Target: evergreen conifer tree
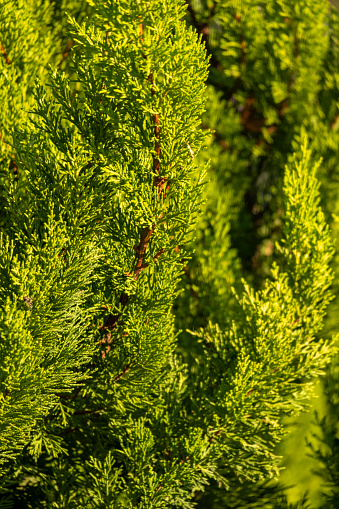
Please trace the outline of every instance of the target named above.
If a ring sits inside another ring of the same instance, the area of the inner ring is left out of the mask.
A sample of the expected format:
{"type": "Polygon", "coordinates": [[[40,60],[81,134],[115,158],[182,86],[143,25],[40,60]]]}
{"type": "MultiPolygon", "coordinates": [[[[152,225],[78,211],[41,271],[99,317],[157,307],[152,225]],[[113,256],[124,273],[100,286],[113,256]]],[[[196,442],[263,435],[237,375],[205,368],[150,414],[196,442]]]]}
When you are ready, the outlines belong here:
{"type": "MultiPolygon", "coordinates": [[[[235,124],[237,150],[220,156],[223,137],[213,144],[200,127],[205,102],[208,61],[203,41],[184,21],[186,9],[179,0],[110,0],[93,3],[90,21],[79,24],[73,16],[68,19],[73,48],[72,64],[61,73],[54,58],[46,86],[47,68],[54,33],[60,48],[65,47],[64,18],[46,33],[44,60],[35,65],[29,60],[22,80],[12,76],[10,45],[18,28],[8,24],[2,44],[2,68],[8,96],[13,85],[18,92],[17,110],[4,110],[2,147],[0,289],[1,319],[1,507],[128,508],[194,507],[209,484],[236,494],[239,484],[264,480],[279,474],[275,447],[284,434],[283,416],[300,413],[313,386],[313,379],[321,373],[335,351],[331,343],[318,339],[331,295],[333,245],[322,211],[316,175],[322,172],[303,139],[284,172],[284,236],[278,245],[276,258],[260,291],[240,280],[240,269],[229,233],[237,220],[250,179],[239,149],[253,155],[255,143],[242,137],[243,124],[235,112],[210,85],[208,92],[210,101],[204,122],[209,118],[225,133],[235,124]],[[203,188],[204,164],[197,164],[197,155],[204,142],[213,165],[218,157],[228,165],[233,161],[233,184],[239,183],[239,194],[214,179],[203,188]],[[194,233],[197,237],[195,258],[188,265],[194,233]],[[178,327],[192,327],[181,338],[177,347],[178,327]],[[34,75],[39,75],[34,97],[30,95],[34,75]],[[177,294],[184,277],[182,297],[177,294]],[[20,111],[24,103],[31,113],[20,111]],[[201,205],[203,191],[208,202],[201,205]]],[[[41,31],[53,16],[47,3],[40,4],[45,17],[35,16],[41,31]]],[[[220,3],[219,19],[228,24],[228,9],[220,3]]],[[[7,15],[13,15],[14,2],[9,2],[7,15]]],[[[313,90],[305,77],[304,86],[310,94],[313,90]]],[[[243,215],[238,232],[245,231],[243,215]]],[[[320,15],[325,11],[321,2],[317,3],[320,15]]],[[[268,137],[261,124],[261,135],[268,137]]]]}

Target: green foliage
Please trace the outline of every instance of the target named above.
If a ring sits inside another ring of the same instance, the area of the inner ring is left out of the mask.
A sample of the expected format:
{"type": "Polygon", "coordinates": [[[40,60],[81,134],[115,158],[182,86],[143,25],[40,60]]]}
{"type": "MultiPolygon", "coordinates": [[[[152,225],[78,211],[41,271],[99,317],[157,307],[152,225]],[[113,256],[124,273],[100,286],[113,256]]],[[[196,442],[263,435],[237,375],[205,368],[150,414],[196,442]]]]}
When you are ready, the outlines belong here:
{"type": "MultiPolygon", "coordinates": [[[[202,504],[204,491],[217,504],[226,497],[225,508],[249,504],[251,483],[275,478],[280,470],[275,448],[285,433],[283,418],[305,409],[316,376],[320,375],[336,350],[331,342],[318,338],[331,296],[333,246],[321,207],[316,170],[322,179],[330,169],[314,162],[319,152],[314,131],[310,133],[314,157],[306,145],[304,117],[320,93],[320,79],[328,75],[328,108],[336,85],[330,67],[325,74],[323,62],[333,48],[324,26],[330,16],[324,2],[242,2],[239,13],[226,2],[188,5],[189,14],[207,43],[185,22],[186,8],[180,0],[108,0],[83,8],[82,1],[69,4],[67,35],[63,2],[22,5],[10,0],[0,9],[6,36],[1,35],[3,80],[2,146],[0,286],[1,322],[1,464],[0,507],[55,508],[191,508],[202,504]],[[241,279],[242,266],[249,270],[252,246],[263,237],[261,226],[272,246],[284,222],[283,236],[274,252],[275,258],[246,281],[241,279]],[[253,210],[262,213],[262,223],[248,245],[242,248],[253,218],[242,206],[252,184],[267,179],[248,200],[253,210]],[[285,161],[284,203],[278,194],[285,161]],[[269,182],[277,186],[267,199],[269,182]],[[22,37],[23,45],[13,48],[16,38],[22,37]],[[202,29],[210,24],[210,41],[202,29]],[[261,286],[259,290],[251,288],[251,278],[261,286]],[[209,160],[212,170],[203,184],[209,160]],[[206,50],[211,53],[209,77],[206,50]],[[305,62],[302,72],[297,72],[299,60],[305,62]],[[16,11],[24,13],[15,24],[16,11]],[[279,230],[272,236],[272,221],[279,230]]],[[[251,506],[267,503],[267,489],[273,493],[276,508],[289,506],[285,496],[273,486],[252,484],[256,499],[251,506]]],[[[317,108],[319,119],[326,109],[317,108]]]]}
{"type": "Polygon", "coordinates": [[[278,441],[283,430],[278,416],[298,412],[310,387],[306,379],[316,376],[325,365],[329,355],[328,343],[320,341],[314,342],[315,335],[321,327],[324,310],[330,299],[329,288],[332,278],[332,272],[328,267],[333,250],[323,216],[317,207],[319,199],[314,172],[309,170],[309,153],[304,145],[301,161],[294,160],[295,168],[287,168],[285,179],[286,211],[285,238],[280,247],[282,257],[280,265],[274,264],[272,271],[272,280],[267,280],[264,289],[255,293],[246,285],[235,316],[225,331],[212,324],[199,335],[202,341],[205,359],[200,361],[201,366],[196,375],[198,382],[197,397],[202,419],[209,419],[217,433],[224,437],[227,457],[233,457],[232,469],[239,477],[260,479],[264,470],[273,475],[275,466],[270,445],[278,441]],[[213,387],[208,392],[207,405],[199,396],[205,386],[213,387]],[[239,448],[244,450],[239,456],[233,451],[239,448]],[[322,291],[318,298],[319,282],[321,281],[322,291]],[[309,264],[311,252],[313,260],[309,264]],[[246,457],[246,470],[243,464],[246,457]]]}
{"type": "MultiPolygon", "coordinates": [[[[238,288],[239,266],[232,249],[228,249],[221,262],[214,264],[213,260],[227,244],[238,251],[242,272],[255,288],[263,288],[270,273],[272,263],[279,255],[276,249],[276,240],[280,238],[284,219],[283,192],[283,170],[286,162],[290,163],[295,152],[299,152],[306,131],[313,153],[312,161],[323,160],[318,172],[321,183],[321,199],[327,221],[331,224],[335,246],[338,247],[338,224],[337,220],[338,172],[338,15],[326,0],[298,2],[268,0],[257,2],[190,0],[188,7],[187,21],[201,33],[210,56],[209,91],[203,127],[216,129],[202,158],[211,160],[211,171],[209,175],[211,190],[198,226],[195,252],[186,272],[189,276],[183,283],[190,312],[189,318],[178,316],[179,326],[194,329],[207,324],[210,319],[222,322],[226,314],[219,311],[224,309],[233,316],[234,300],[231,291],[232,284],[238,288]],[[222,234],[215,224],[216,215],[223,220],[222,234]]],[[[329,307],[329,314],[325,322],[325,330],[328,335],[337,334],[338,298],[338,260],[336,255],[333,267],[336,273],[332,286],[335,297],[329,307]]],[[[192,344],[183,336],[181,343],[185,349],[192,344]]],[[[305,490],[300,485],[300,494],[305,490]]]]}
{"type": "Polygon", "coordinates": [[[324,394],[326,398],[327,409],[326,416],[321,418],[316,414],[316,423],[318,427],[318,432],[316,436],[317,442],[310,442],[309,446],[314,457],[317,461],[317,469],[316,474],[320,476],[323,482],[322,487],[323,489],[324,501],[321,507],[331,509],[336,507],[338,498],[339,488],[338,470],[339,458],[338,435],[338,418],[339,414],[338,401],[338,385],[339,381],[338,374],[338,358],[336,357],[327,371],[327,375],[324,381],[324,394]]]}

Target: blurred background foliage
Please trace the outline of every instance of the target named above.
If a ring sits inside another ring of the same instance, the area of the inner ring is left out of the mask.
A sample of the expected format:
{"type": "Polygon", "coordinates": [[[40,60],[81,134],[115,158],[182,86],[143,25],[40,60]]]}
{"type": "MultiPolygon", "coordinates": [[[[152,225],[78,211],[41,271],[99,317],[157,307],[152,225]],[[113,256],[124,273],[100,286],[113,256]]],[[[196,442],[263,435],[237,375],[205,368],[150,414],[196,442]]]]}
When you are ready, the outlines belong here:
{"type": "MultiPolygon", "coordinates": [[[[201,159],[212,161],[205,192],[205,199],[192,247],[192,257],[187,265],[182,294],[177,303],[178,328],[185,330],[204,327],[210,319],[223,323],[231,313],[233,295],[231,289],[242,276],[256,288],[260,288],[276,256],[275,241],[280,237],[283,217],[282,180],[285,165],[299,146],[304,132],[309,136],[314,160],[323,159],[319,176],[321,183],[322,205],[331,227],[336,248],[339,254],[339,50],[338,43],[339,31],[338,2],[325,0],[265,0],[189,0],[187,20],[201,35],[210,56],[207,111],[203,120],[203,127],[211,130],[211,136],[201,159]]],[[[337,445],[339,415],[338,400],[338,358],[330,367],[323,381],[319,381],[308,413],[285,422],[290,433],[277,452],[282,456],[283,471],[278,484],[239,487],[237,492],[221,498],[213,487],[198,501],[201,508],[255,507],[268,508],[292,507],[299,508],[339,507],[338,485],[339,453],[337,445]]],[[[323,335],[332,336],[339,329],[339,257],[337,253],[333,266],[336,272],[333,290],[336,297],[330,306],[323,335]]],[[[181,332],[179,345],[185,353],[193,350],[189,334],[181,332]]]]}

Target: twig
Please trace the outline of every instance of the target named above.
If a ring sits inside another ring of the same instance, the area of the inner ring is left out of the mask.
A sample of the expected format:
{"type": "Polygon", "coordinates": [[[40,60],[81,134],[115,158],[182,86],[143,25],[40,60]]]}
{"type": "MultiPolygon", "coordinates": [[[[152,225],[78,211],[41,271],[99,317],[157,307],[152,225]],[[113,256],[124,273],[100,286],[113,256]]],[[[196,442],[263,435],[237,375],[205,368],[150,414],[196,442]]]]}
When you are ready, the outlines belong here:
{"type": "Polygon", "coordinates": [[[3,47],[1,43],[0,44],[0,48],[1,52],[3,55],[8,66],[9,64],[10,66],[11,62],[4,47],[3,47]]]}
{"type": "Polygon", "coordinates": [[[58,67],[59,69],[64,61],[65,61],[69,54],[74,41],[71,39],[67,44],[65,49],[63,53],[63,55],[58,65],[58,67]]]}
{"type": "Polygon", "coordinates": [[[144,268],[144,259],[147,247],[155,227],[153,224],[152,228],[147,227],[142,230],[140,241],[138,246],[133,246],[136,254],[136,264],[134,270],[134,279],[138,278],[140,273],[144,268]]]}
{"type": "Polygon", "coordinates": [[[120,373],[111,381],[114,383],[116,382],[126,374],[130,369],[131,365],[129,364],[127,364],[121,373],[120,373]]]}

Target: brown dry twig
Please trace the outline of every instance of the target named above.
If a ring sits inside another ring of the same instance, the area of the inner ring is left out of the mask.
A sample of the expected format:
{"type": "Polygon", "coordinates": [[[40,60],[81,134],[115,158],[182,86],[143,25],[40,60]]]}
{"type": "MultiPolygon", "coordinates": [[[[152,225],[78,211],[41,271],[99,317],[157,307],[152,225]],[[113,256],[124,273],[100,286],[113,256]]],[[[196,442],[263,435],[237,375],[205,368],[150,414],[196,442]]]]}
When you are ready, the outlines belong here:
{"type": "Polygon", "coordinates": [[[11,63],[11,62],[9,58],[5,49],[1,43],[0,44],[0,50],[3,56],[4,57],[7,64],[8,65],[12,64],[11,63]]]}

